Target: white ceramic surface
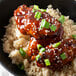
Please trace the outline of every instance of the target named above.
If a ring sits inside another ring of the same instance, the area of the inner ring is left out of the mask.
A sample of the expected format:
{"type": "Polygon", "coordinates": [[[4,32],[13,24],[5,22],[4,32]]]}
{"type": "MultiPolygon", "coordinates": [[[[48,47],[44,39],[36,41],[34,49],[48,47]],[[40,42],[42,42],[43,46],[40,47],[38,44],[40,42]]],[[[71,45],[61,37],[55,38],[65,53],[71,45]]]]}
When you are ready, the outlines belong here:
{"type": "Polygon", "coordinates": [[[1,66],[1,63],[0,66],[0,76],[15,76],[10,73],[5,69],[3,69],[5,68],[1,66]]]}

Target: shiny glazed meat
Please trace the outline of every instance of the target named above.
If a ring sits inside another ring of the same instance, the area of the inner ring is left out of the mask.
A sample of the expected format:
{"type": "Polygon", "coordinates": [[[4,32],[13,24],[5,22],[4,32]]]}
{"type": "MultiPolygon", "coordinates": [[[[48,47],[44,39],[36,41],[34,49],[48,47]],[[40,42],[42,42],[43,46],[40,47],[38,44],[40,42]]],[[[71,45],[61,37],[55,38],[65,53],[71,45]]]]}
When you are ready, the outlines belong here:
{"type": "Polygon", "coordinates": [[[27,52],[28,56],[32,57],[31,58],[31,60],[37,59],[35,58],[37,57],[35,56],[40,55],[40,58],[37,60],[36,61],[38,66],[41,67],[47,67],[54,70],[59,68],[59,69],[68,63],[69,63],[73,60],[76,55],[76,40],[72,39],[67,39],[63,40],[63,32],[64,34],[63,28],[60,22],[55,18],[51,16],[46,12],[42,12],[39,10],[35,10],[35,12],[32,11],[33,7],[28,7],[25,5],[23,5],[19,7],[14,11],[14,17],[16,21],[17,27],[20,31],[23,34],[27,34],[31,36],[29,46],[29,48],[27,52]],[[54,30],[53,32],[52,29],[48,28],[48,29],[44,27],[40,30],[38,29],[41,27],[41,23],[42,19],[45,19],[47,23],[48,21],[50,24],[50,28],[53,24],[56,28],[55,32],[54,30]],[[39,44],[42,45],[44,47],[45,51],[41,53],[39,51],[37,48],[38,43],[39,44]],[[41,16],[39,20],[35,18],[35,16],[36,12],[40,12],[41,14],[41,16]],[[53,44],[57,42],[58,42],[61,41],[61,43],[57,48],[53,47],[53,44]],[[47,66],[44,60],[47,59],[48,59],[50,63],[51,64],[47,66]]]}
{"type": "Polygon", "coordinates": [[[33,37],[31,37],[30,40],[28,52],[27,51],[28,56],[36,56],[39,52],[37,48],[37,44],[40,43],[33,37]]]}
{"type": "Polygon", "coordinates": [[[55,18],[51,16],[46,12],[42,12],[39,10],[35,10],[34,14],[32,11],[33,7],[28,7],[25,5],[21,5],[23,6],[17,7],[19,8],[15,10],[14,13],[15,21],[16,19],[17,26],[21,33],[26,34],[28,34],[36,38],[37,39],[42,38],[46,36],[51,36],[56,34],[59,29],[61,25],[61,23],[55,18]],[[42,28],[44,29],[39,30],[41,21],[43,19],[44,19],[48,22],[49,22],[51,27],[52,24],[56,26],[56,30],[54,31],[53,31],[50,29],[42,28]],[[38,12],[36,11],[41,12],[41,18],[38,20],[34,17],[36,12],[38,12]]]}
{"type": "Polygon", "coordinates": [[[39,52],[37,49],[37,44],[41,44],[44,48],[45,47],[51,43],[55,43],[59,41],[61,41],[61,40],[63,36],[63,27],[60,27],[56,35],[52,36],[48,36],[41,39],[36,39],[33,37],[30,38],[30,42],[29,46],[28,55],[32,57],[32,56],[36,56],[39,52]]]}
{"type": "Polygon", "coordinates": [[[76,40],[70,39],[65,39],[67,40],[62,40],[61,43],[58,48],[54,48],[50,45],[46,46],[46,51],[42,53],[41,57],[38,59],[37,64],[39,67],[47,67],[54,70],[59,69],[68,63],[69,63],[73,60],[76,55],[76,40]],[[44,61],[45,59],[49,59],[51,65],[50,66],[46,66],[44,61]],[[62,57],[60,56],[64,53],[66,57],[65,59],[60,58],[62,57]]]}

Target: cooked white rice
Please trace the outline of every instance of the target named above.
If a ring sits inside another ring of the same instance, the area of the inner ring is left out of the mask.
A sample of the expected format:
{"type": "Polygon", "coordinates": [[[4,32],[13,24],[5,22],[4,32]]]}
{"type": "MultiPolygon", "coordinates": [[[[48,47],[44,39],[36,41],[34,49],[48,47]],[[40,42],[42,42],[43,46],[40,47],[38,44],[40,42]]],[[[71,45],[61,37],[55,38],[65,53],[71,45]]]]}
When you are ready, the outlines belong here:
{"type": "MultiPolygon", "coordinates": [[[[74,59],[71,66],[64,66],[63,70],[60,72],[57,71],[53,72],[54,71],[47,69],[49,68],[41,68],[37,66],[35,61],[34,61],[30,63],[28,61],[27,56],[24,58],[20,55],[19,50],[20,47],[24,49],[26,52],[28,49],[29,42],[30,36],[28,35],[24,35],[20,33],[16,26],[16,22],[15,21],[13,16],[10,20],[10,22],[8,26],[6,26],[6,34],[4,36],[3,42],[4,40],[3,46],[4,52],[9,54],[9,56],[12,60],[12,63],[15,64],[23,63],[25,68],[24,70],[27,72],[28,76],[76,76],[76,58],[74,59]]],[[[70,19],[69,20],[69,16],[65,16],[65,21],[63,25],[64,29],[64,38],[68,38],[72,36],[74,34],[76,34],[76,25],[74,25],[74,21],[70,19]]],[[[55,11],[55,8],[54,10],[50,4],[47,9],[47,12],[52,16],[57,18],[58,19],[60,18],[61,14],[57,8],[55,11]]]]}

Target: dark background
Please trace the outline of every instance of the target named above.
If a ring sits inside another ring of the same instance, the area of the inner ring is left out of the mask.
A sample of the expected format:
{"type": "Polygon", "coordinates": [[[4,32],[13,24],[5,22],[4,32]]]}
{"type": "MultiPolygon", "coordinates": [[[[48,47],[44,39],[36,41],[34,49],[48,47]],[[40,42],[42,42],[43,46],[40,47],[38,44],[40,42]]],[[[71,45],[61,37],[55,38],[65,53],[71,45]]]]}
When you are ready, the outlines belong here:
{"type": "Polygon", "coordinates": [[[35,4],[39,5],[41,8],[45,8],[48,6],[46,5],[52,4],[53,6],[53,8],[59,8],[59,10],[60,10],[62,14],[67,15],[69,15],[71,19],[74,19],[72,20],[76,21],[76,2],[73,0],[0,0],[0,63],[7,69],[16,76],[24,76],[24,72],[18,69],[16,65],[11,64],[11,60],[7,57],[9,56],[3,52],[2,43],[1,39],[2,39],[5,32],[4,26],[8,24],[9,22],[10,17],[14,16],[13,15],[13,11],[20,5],[25,4],[29,6],[35,4]]]}

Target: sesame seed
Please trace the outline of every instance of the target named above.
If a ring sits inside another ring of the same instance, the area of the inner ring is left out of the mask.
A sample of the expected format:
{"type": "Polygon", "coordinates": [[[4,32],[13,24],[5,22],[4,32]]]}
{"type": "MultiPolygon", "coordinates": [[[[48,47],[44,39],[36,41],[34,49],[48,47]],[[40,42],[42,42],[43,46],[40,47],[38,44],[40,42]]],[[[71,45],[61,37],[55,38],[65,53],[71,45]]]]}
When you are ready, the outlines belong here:
{"type": "Polygon", "coordinates": [[[63,49],[61,48],[57,51],[61,51],[63,49]]]}
{"type": "Polygon", "coordinates": [[[33,25],[32,26],[33,28],[33,25]]]}
{"type": "Polygon", "coordinates": [[[21,25],[20,29],[24,28],[24,25],[21,25]]]}
{"type": "Polygon", "coordinates": [[[45,30],[46,33],[51,32],[49,30],[45,30]]]}
{"type": "Polygon", "coordinates": [[[46,36],[48,35],[46,34],[45,34],[46,36]]]}
{"type": "Polygon", "coordinates": [[[27,30],[29,30],[28,28],[27,30]]]}
{"type": "Polygon", "coordinates": [[[50,19],[47,21],[50,22],[50,19]]]}
{"type": "Polygon", "coordinates": [[[21,10],[22,14],[26,14],[24,13],[26,12],[22,11],[21,10]]]}
{"type": "Polygon", "coordinates": [[[18,15],[20,15],[19,11],[17,14],[18,15]]]}
{"type": "Polygon", "coordinates": [[[52,18],[52,22],[54,22],[54,18],[52,18]]]}
{"type": "Polygon", "coordinates": [[[37,33],[37,31],[34,32],[37,33]]]}
{"type": "Polygon", "coordinates": [[[26,19],[22,19],[21,22],[22,23],[26,22],[26,19]]]}
{"type": "Polygon", "coordinates": [[[32,34],[35,35],[35,33],[32,34]]]}
{"type": "Polygon", "coordinates": [[[20,22],[19,18],[18,20],[18,24],[20,22]]]}
{"type": "Polygon", "coordinates": [[[16,21],[17,20],[17,16],[15,16],[16,21]]]}
{"type": "Polygon", "coordinates": [[[48,47],[45,48],[48,49],[48,47]]]}
{"type": "Polygon", "coordinates": [[[31,43],[31,46],[35,44],[33,43],[36,42],[35,37],[34,39],[31,43]]]}
{"type": "Polygon", "coordinates": [[[63,45],[66,46],[66,44],[63,45]]]}
{"type": "Polygon", "coordinates": [[[58,59],[57,63],[61,62],[59,61],[58,59]]]}

